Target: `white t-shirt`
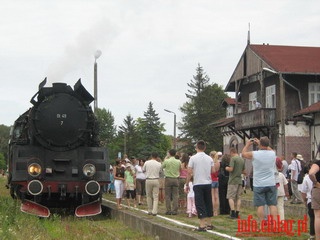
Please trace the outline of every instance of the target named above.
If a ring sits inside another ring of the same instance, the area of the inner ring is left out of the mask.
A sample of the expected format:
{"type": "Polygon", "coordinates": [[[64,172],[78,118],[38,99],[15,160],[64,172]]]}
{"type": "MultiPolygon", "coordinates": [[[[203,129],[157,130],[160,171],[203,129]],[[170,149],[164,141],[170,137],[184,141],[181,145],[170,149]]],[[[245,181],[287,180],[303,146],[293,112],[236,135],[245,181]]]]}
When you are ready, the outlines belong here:
{"type": "Polygon", "coordinates": [[[276,172],[276,156],[274,151],[270,150],[260,150],[256,151],[253,151],[252,166],[253,164],[253,186],[256,187],[260,187],[275,186],[276,184],[275,174],[276,172]]]}
{"type": "Polygon", "coordinates": [[[256,101],[255,106],[257,109],[260,108],[261,108],[261,104],[260,103],[256,101]]]}
{"type": "Polygon", "coordinates": [[[210,184],[212,183],[211,174],[211,167],[215,165],[214,164],[213,159],[205,153],[203,152],[198,152],[198,153],[192,156],[189,161],[188,166],[189,167],[193,169],[193,176],[194,182],[193,180],[193,185],[201,185],[210,184]]]}
{"type": "Polygon", "coordinates": [[[303,181],[301,185],[301,191],[302,193],[306,193],[307,195],[307,203],[310,203],[311,201],[311,193],[313,186],[313,184],[311,180],[310,179],[308,174],[307,173],[304,177],[303,181]]]}
{"type": "Polygon", "coordinates": [[[142,166],[138,165],[135,166],[136,175],[136,179],[146,179],[146,176],[144,172],[143,171],[142,166]]]}
{"type": "Polygon", "coordinates": [[[277,195],[278,196],[285,196],[285,192],[284,185],[287,185],[288,183],[287,179],[286,178],[282,172],[279,172],[278,178],[279,180],[279,184],[280,184],[278,188],[277,195]]]}
{"type": "Polygon", "coordinates": [[[296,159],[292,159],[291,164],[291,168],[290,166],[291,172],[291,179],[293,179],[293,176],[292,171],[295,170],[296,172],[294,178],[295,181],[297,181],[299,172],[301,171],[301,166],[300,161],[296,159]]]}

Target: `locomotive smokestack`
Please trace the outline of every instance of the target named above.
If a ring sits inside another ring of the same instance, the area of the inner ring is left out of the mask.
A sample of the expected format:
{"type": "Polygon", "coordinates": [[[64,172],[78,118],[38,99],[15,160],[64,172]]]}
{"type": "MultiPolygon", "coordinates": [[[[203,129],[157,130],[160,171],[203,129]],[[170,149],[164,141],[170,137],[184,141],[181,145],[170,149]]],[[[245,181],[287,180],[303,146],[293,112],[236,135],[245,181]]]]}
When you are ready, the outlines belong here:
{"type": "Polygon", "coordinates": [[[102,54],[101,50],[97,50],[94,55],[95,59],[94,66],[94,113],[96,113],[98,107],[98,103],[97,88],[97,60],[101,55],[102,54]]]}

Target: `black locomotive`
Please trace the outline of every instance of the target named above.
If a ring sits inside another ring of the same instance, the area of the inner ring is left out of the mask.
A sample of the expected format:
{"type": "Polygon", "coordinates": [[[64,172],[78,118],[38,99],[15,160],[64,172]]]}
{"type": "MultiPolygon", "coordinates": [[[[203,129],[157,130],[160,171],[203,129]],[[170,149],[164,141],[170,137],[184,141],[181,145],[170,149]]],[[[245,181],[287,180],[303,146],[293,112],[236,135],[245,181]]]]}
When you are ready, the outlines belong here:
{"type": "Polygon", "coordinates": [[[107,148],[99,147],[98,132],[98,123],[92,110],[89,105],[94,99],[83,86],[80,80],[74,85],[74,89],[64,83],[55,83],[50,87],[44,87],[46,79],[39,86],[39,91],[30,99],[33,106],[16,120],[11,130],[9,145],[9,170],[8,183],[11,197],[21,199],[21,211],[47,218],[50,214],[50,208],[60,208],[75,209],[76,216],[91,216],[101,213],[102,186],[110,181],[107,148]]]}

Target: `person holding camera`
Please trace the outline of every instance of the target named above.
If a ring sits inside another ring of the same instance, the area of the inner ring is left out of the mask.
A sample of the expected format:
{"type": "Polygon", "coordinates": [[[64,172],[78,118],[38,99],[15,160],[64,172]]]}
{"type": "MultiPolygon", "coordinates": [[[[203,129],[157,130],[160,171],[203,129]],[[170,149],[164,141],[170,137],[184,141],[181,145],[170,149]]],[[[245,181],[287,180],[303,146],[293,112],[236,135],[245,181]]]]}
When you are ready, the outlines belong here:
{"type": "Polygon", "coordinates": [[[277,218],[277,191],[275,174],[276,172],[275,165],[276,167],[276,154],[269,145],[269,138],[265,136],[260,138],[260,140],[256,138],[250,141],[248,141],[242,151],[242,157],[252,161],[253,169],[253,184],[254,200],[254,204],[257,208],[257,214],[260,221],[264,220],[264,206],[267,205],[270,211],[270,214],[276,222],[277,218]],[[259,149],[258,151],[249,151],[249,149],[253,144],[257,144],[259,149]]]}

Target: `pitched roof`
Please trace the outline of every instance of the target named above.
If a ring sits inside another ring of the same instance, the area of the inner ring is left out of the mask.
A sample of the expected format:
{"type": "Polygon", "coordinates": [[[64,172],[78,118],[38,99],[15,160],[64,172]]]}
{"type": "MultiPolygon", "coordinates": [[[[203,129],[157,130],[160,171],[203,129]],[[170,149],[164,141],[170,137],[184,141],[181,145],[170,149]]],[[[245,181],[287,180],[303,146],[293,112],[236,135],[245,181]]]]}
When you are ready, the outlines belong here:
{"type": "Polygon", "coordinates": [[[250,48],[262,59],[275,70],[279,72],[286,73],[320,73],[320,47],[314,47],[292,46],[285,46],[262,44],[264,45],[250,45],[250,48]]]}
{"type": "Polygon", "coordinates": [[[320,101],[318,101],[318,102],[311,105],[303,109],[302,109],[296,113],[292,115],[297,116],[301,116],[301,115],[313,113],[320,112],[320,101]]]}
{"type": "MultiPolygon", "coordinates": [[[[226,99],[225,97],[221,104],[223,107],[227,107],[229,105],[236,105],[236,101],[235,98],[227,97],[226,99]]],[[[238,102],[238,105],[241,105],[241,102],[238,102]]]]}
{"type": "Polygon", "coordinates": [[[224,100],[227,104],[231,105],[235,105],[236,103],[235,98],[227,97],[229,98],[225,98],[224,100]]]}

